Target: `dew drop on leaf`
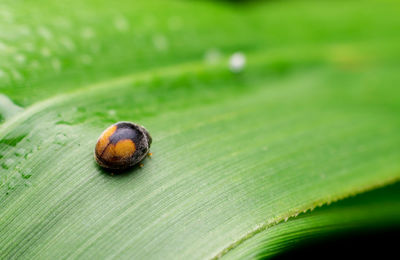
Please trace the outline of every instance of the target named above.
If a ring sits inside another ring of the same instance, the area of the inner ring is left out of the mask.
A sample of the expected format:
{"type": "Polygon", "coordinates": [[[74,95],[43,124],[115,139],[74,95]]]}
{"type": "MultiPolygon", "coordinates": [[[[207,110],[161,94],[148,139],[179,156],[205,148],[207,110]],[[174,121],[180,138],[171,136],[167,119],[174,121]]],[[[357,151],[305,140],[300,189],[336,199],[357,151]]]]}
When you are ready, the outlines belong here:
{"type": "Polygon", "coordinates": [[[19,63],[21,64],[25,63],[26,59],[26,57],[22,54],[18,54],[15,56],[15,60],[19,63]]]}
{"type": "Polygon", "coordinates": [[[33,52],[35,49],[35,45],[33,43],[29,42],[28,42],[24,44],[24,49],[29,52],[33,52]]]}
{"type": "Polygon", "coordinates": [[[64,146],[66,144],[67,140],[67,135],[63,133],[58,133],[55,138],[54,143],[59,145],[64,146]]]}
{"type": "Polygon", "coordinates": [[[91,56],[86,54],[82,55],[79,58],[80,62],[85,65],[87,65],[91,64],[93,60],[91,56]]]}
{"type": "Polygon", "coordinates": [[[38,149],[36,147],[34,148],[29,152],[26,154],[25,154],[24,158],[26,159],[30,159],[33,155],[38,149]]]}
{"type": "Polygon", "coordinates": [[[40,54],[41,53],[43,57],[48,57],[52,54],[51,53],[50,49],[49,49],[45,47],[44,47],[40,50],[40,54]]]}
{"type": "Polygon", "coordinates": [[[5,77],[6,75],[6,73],[4,71],[0,69],[0,79],[5,77]]]}
{"type": "Polygon", "coordinates": [[[8,190],[14,190],[15,188],[15,184],[12,180],[10,183],[9,182],[7,188],[8,186],[8,190]]]}
{"type": "Polygon", "coordinates": [[[20,142],[27,136],[25,135],[20,135],[12,138],[8,138],[2,139],[0,140],[0,144],[3,144],[15,147],[20,142]]]}
{"type": "Polygon", "coordinates": [[[94,37],[95,35],[95,34],[94,30],[90,27],[86,27],[82,29],[81,33],[81,37],[85,39],[89,39],[94,37]]]}
{"type": "Polygon", "coordinates": [[[53,59],[51,62],[53,69],[57,72],[59,72],[61,69],[61,62],[57,59],[53,59]]]}
{"type": "Polygon", "coordinates": [[[168,46],[168,43],[166,37],[163,35],[160,34],[158,35],[153,36],[153,44],[156,50],[160,51],[164,51],[167,50],[168,46]]]}
{"type": "Polygon", "coordinates": [[[5,43],[1,42],[0,43],[0,49],[1,51],[5,51],[8,47],[5,43]]]}
{"type": "Polygon", "coordinates": [[[237,52],[232,55],[229,60],[229,67],[232,72],[237,73],[241,72],[244,68],[246,63],[246,58],[244,54],[240,52],[237,52]]]}
{"type": "Polygon", "coordinates": [[[18,148],[14,153],[15,155],[19,157],[25,155],[26,151],[26,150],[22,148],[18,148]]]}
{"type": "Polygon", "coordinates": [[[114,110],[110,110],[109,109],[108,114],[110,117],[115,117],[116,115],[116,111],[114,110]]]}
{"type": "Polygon", "coordinates": [[[31,173],[21,172],[21,177],[24,179],[28,179],[33,175],[31,173]]]}
{"type": "Polygon", "coordinates": [[[129,28],[129,23],[125,17],[121,16],[114,18],[114,25],[117,30],[121,32],[124,32],[128,30],[129,28]]]}
{"type": "Polygon", "coordinates": [[[14,160],[12,159],[7,159],[1,164],[2,166],[2,168],[7,169],[9,169],[12,165],[13,163],[14,165],[14,160]]]}
{"type": "Polygon", "coordinates": [[[70,38],[66,37],[62,37],[60,40],[60,42],[66,49],[70,51],[74,51],[76,47],[74,43],[70,38]]]}
{"type": "Polygon", "coordinates": [[[48,28],[42,26],[40,27],[39,27],[37,31],[39,35],[45,39],[50,39],[52,38],[52,34],[48,28]]]}
{"type": "Polygon", "coordinates": [[[210,49],[208,50],[207,50],[204,56],[204,59],[206,63],[210,65],[214,65],[218,63],[219,62],[221,58],[221,54],[219,50],[217,49],[210,49]]]}
{"type": "Polygon", "coordinates": [[[12,77],[15,81],[19,81],[23,80],[23,77],[20,72],[14,69],[12,69],[11,72],[12,77]]]}

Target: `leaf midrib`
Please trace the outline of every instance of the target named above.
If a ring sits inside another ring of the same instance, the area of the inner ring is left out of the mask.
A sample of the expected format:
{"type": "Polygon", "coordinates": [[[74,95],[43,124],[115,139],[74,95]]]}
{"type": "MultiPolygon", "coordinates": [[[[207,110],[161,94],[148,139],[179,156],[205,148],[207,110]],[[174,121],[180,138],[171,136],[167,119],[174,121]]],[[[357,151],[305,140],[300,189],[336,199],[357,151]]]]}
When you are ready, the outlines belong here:
{"type": "Polygon", "coordinates": [[[315,208],[320,207],[327,206],[332,204],[346,199],[355,196],[396,183],[400,181],[400,177],[396,177],[383,181],[380,183],[375,184],[360,188],[352,192],[344,193],[346,194],[326,198],[317,200],[302,208],[293,211],[287,214],[281,215],[259,224],[255,226],[255,228],[250,231],[231,243],[211,257],[209,258],[212,260],[219,259],[228,253],[233,250],[246,241],[252,238],[256,235],[262,232],[266,232],[270,228],[291,220],[292,219],[297,217],[300,215],[309,211],[313,211],[315,208]]]}

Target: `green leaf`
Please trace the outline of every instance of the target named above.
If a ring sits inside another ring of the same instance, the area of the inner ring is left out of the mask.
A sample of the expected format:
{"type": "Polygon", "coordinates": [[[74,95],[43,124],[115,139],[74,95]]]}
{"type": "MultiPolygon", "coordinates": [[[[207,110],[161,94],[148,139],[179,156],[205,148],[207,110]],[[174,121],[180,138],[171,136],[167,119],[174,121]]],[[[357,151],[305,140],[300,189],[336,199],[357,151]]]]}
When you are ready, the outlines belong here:
{"type": "Polygon", "coordinates": [[[342,234],[348,235],[349,231],[367,234],[379,228],[383,229],[388,228],[399,227],[400,210],[395,209],[400,207],[399,191],[400,186],[397,182],[397,184],[344,200],[332,205],[324,207],[300,216],[287,222],[281,222],[245,241],[236,248],[225,255],[225,259],[265,259],[291,249],[302,242],[323,238],[330,235],[335,235],[342,234]]]}
{"type": "MultiPolygon", "coordinates": [[[[400,22],[397,18],[400,6],[396,1],[350,1],[345,3],[310,1],[259,2],[243,5],[224,2],[150,1],[135,3],[120,1],[111,5],[109,1],[55,1],[41,0],[33,2],[4,1],[1,5],[0,70],[1,111],[4,122],[0,127],[0,238],[1,258],[201,258],[275,254],[273,247],[290,245],[285,234],[301,229],[301,223],[306,222],[306,227],[336,223],[341,207],[320,215],[293,218],[303,211],[398,181],[400,177],[400,98],[398,65],[400,40],[397,32],[400,22]],[[133,121],[146,126],[153,138],[151,150],[154,155],[144,161],[144,166],[121,175],[109,174],[98,167],[93,158],[94,146],[100,133],[111,124],[123,120],[133,121]],[[238,51],[246,56],[246,65],[239,74],[229,71],[229,57],[238,51]],[[275,239],[270,242],[268,236],[274,232],[275,239]]],[[[382,212],[382,221],[393,216],[398,216],[400,206],[382,212]]],[[[359,213],[344,210],[354,226],[360,218],[359,213]]],[[[374,221],[364,221],[365,225],[373,225],[374,221]]]]}

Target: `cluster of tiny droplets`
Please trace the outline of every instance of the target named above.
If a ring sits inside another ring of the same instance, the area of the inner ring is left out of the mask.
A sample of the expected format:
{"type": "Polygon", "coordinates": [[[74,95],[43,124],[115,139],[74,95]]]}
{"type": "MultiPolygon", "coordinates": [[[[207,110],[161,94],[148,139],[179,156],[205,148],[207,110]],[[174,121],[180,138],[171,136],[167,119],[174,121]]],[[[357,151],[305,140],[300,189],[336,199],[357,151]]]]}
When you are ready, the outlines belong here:
{"type": "MultiPolygon", "coordinates": [[[[17,5],[0,5],[0,24],[5,25],[0,34],[0,81],[0,85],[6,86],[15,85],[24,85],[25,81],[39,76],[43,73],[57,74],[63,72],[67,64],[73,63],[77,66],[91,66],[96,60],[101,58],[102,47],[102,32],[98,32],[93,20],[78,15],[69,19],[58,16],[51,18],[46,17],[41,21],[20,16],[20,12],[16,12],[13,8],[17,9],[17,5]]],[[[101,28],[115,33],[124,34],[128,36],[136,37],[135,31],[131,22],[122,14],[114,14],[113,17],[107,17],[110,21],[104,21],[105,25],[101,28]]],[[[165,33],[155,31],[148,39],[154,50],[158,52],[166,52],[169,48],[169,40],[165,33]]],[[[184,25],[179,17],[173,16],[167,20],[168,31],[177,31],[184,25]]],[[[157,19],[150,15],[142,18],[141,24],[146,28],[155,27],[157,19]]]]}

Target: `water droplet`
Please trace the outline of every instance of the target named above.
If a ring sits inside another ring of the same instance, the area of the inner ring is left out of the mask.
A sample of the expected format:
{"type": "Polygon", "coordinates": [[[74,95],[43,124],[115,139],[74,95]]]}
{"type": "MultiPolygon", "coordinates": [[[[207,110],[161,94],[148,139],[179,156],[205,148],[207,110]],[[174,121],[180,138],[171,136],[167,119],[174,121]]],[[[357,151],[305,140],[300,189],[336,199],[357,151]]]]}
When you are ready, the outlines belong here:
{"type": "Polygon", "coordinates": [[[2,42],[0,42],[0,49],[1,51],[5,51],[7,49],[7,45],[2,42]]]}
{"type": "Polygon", "coordinates": [[[26,135],[21,135],[19,136],[18,136],[10,138],[6,138],[0,139],[0,144],[3,144],[15,147],[16,145],[26,137],[26,135]]]}
{"type": "Polygon", "coordinates": [[[204,56],[205,62],[211,65],[215,65],[216,64],[220,61],[221,57],[221,54],[219,50],[214,48],[212,49],[207,50],[204,56]]]}
{"type": "Polygon", "coordinates": [[[6,75],[6,73],[2,70],[0,68],[0,78],[4,78],[6,75]]]}
{"type": "Polygon", "coordinates": [[[14,57],[17,62],[21,64],[25,63],[26,59],[26,57],[22,54],[16,54],[18,55],[14,55],[16,56],[14,57]]]}
{"type": "Polygon", "coordinates": [[[24,158],[26,159],[30,159],[36,152],[38,149],[37,147],[34,147],[31,151],[26,154],[25,154],[24,158]]]}
{"type": "Polygon", "coordinates": [[[168,46],[168,44],[167,40],[165,36],[158,34],[160,35],[157,35],[153,36],[153,44],[156,49],[160,51],[164,51],[167,50],[168,46]]]}
{"type": "Polygon", "coordinates": [[[13,153],[18,157],[25,155],[26,151],[26,150],[22,148],[19,148],[13,153]]]}
{"type": "Polygon", "coordinates": [[[92,63],[92,57],[86,54],[85,55],[81,55],[79,59],[83,64],[88,65],[92,63]]]}
{"type": "Polygon", "coordinates": [[[72,124],[74,123],[70,122],[64,120],[60,120],[58,121],[54,124],[59,125],[74,125],[72,124]]]}
{"type": "Polygon", "coordinates": [[[61,69],[61,62],[57,59],[53,59],[51,63],[53,68],[56,72],[59,72],[61,69]]]}
{"type": "Polygon", "coordinates": [[[14,164],[14,160],[12,159],[6,159],[2,164],[2,168],[7,169],[8,169],[14,164]]]}
{"type": "Polygon", "coordinates": [[[123,32],[128,31],[129,27],[129,23],[127,19],[126,18],[122,16],[119,16],[114,19],[114,25],[117,30],[121,32],[123,32]]]}
{"type": "Polygon", "coordinates": [[[10,180],[10,183],[9,181],[7,188],[8,186],[8,190],[14,190],[16,186],[15,181],[14,180],[10,180]]]}
{"type": "Polygon", "coordinates": [[[39,35],[46,39],[51,39],[52,37],[52,33],[45,27],[42,26],[37,29],[39,30],[37,30],[39,35]]]}
{"type": "Polygon", "coordinates": [[[4,8],[3,6],[1,10],[0,8],[0,17],[5,21],[9,23],[12,23],[14,21],[14,17],[12,13],[8,10],[4,9],[4,8]]]}
{"type": "Polygon", "coordinates": [[[81,37],[85,39],[89,39],[94,37],[95,35],[94,31],[93,29],[89,27],[86,27],[82,29],[81,32],[81,37]]]}
{"type": "Polygon", "coordinates": [[[48,57],[52,54],[51,53],[50,49],[49,49],[45,47],[43,47],[40,51],[40,53],[43,55],[41,56],[48,57]]]}
{"type": "Polygon", "coordinates": [[[24,172],[26,173],[22,172],[21,173],[21,177],[24,179],[28,179],[33,175],[29,172],[24,172]]]}
{"type": "Polygon", "coordinates": [[[116,111],[114,110],[109,110],[108,113],[108,115],[112,117],[116,116],[116,111]]]}
{"type": "Polygon", "coordinates": [[[22,34],[26,36],[31,34],[31,31],[29,27],[24,25],[22,25],[18,27],[18,31],[22,34]]]}
{"type": "Polygon", "coordinates": [[[19,81],[23,79],[22,75],[16,70],[11,70],[11,74],[14,80],[19,81]]]}
{"type": "Polygon", "coordinates": [[[35,49],[35,47],[33,43],[29,42],[28,42],[24,44],[24,49],[29,52],[33,52],[35,49]]]}
{"type": "Polygon", "coordinates": [[[241,72],[243,70],[246,63],[246,58],[244,54],[239,52],[237,52],[232,55],[229,60],[229,67],[232,72],[237,73],[241,72]]]}
{"type": "Polygon", "coordinates": [[[74,51],[75,49],[75,45],[73,41],[67,37],[62,37],[60,40],[60,42],[64,47],[70,51],[74,51]]]}
{"type": "Polygon", "coordinates": [[[63,146],[67,143],[67,139],[68,139],[66,134],[64,133],[58,133],[55,138],[55,139],[54,143],[59,145],[63,146]]]}

